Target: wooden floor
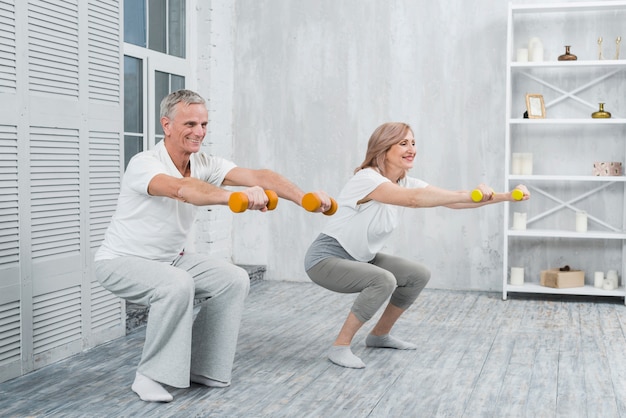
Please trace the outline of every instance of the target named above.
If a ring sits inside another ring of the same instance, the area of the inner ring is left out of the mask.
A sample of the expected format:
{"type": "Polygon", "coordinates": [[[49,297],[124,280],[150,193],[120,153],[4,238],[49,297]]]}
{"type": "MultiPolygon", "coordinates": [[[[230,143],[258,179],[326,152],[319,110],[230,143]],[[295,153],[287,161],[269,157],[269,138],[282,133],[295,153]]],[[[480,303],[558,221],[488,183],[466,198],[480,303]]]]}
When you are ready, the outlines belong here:
{"type": "Polygon", "coordinates": [[[243,321],[231,388],[211,389],[195,385],[187,389],[171,389],[175,401],[167,404],[141,402],[130,389],[144,338],[144,329],[137,330],[125,337],[27,375],[0,384],[0,415],[4,417],[126,417],[135,416],[168,417],[603,417],[626,417],[626,309],[621,299],[551,299],[544,297],[515,297],[503,302],[500,294],[491,293],[426,290],[396,326],[395,335],[419,345],[417,352],[364,348],[364,338],[371,325],[367,324],[354,341],[353,350],[368,366],[363,370],[339,368],[327,360],[326,354],[354,296],[334,294],[313,284],[260,281],[252,286],[243,321]]]}

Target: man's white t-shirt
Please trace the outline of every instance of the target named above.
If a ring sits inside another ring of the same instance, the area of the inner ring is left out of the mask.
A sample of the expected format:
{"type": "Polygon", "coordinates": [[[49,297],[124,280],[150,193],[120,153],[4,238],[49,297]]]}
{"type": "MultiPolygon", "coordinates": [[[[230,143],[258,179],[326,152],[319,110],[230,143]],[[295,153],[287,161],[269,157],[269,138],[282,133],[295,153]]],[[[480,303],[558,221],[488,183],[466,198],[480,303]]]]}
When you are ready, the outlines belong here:
{"type": "MultiPolygon", "coordinates": [[[[153,177],[159,174],[165,174],[179,178],[183,177],[172,161],[162,140],[151,150],[140,153],[133,157],[129,163],[123,178],[116,211],[107,230],[103,243],[94,256],[96,261],[124,256],[135,256],[157,261],[172,262],[184,248],[189,233],[194,222],[199,207],[166,197],[148,195],[148,186],[153,177]]],[[[217,186],[221,185],[227,173],[236,166],[233,162],[201,152],[190,155],[191,177],[197,178],[217,186]]]]}
{"type": "MultiPolygon", "coordinates": [[[[383,247],[386,240],[397,226],[399,221],[401,206],[386,204],[372,200],[359,205],[357,203],[380,185],[391,181],[372,168],[366,168],[357,172],[346,184],[337,199],[338,209],[321,232],[336,239],[348,253],[357,260],[366,262],[371,261],[383,247]]],[[[424,188],[429,184],[417,178],[412,178],[407,176],[398,182],[401,187],[412,188],[424,188]]]]}

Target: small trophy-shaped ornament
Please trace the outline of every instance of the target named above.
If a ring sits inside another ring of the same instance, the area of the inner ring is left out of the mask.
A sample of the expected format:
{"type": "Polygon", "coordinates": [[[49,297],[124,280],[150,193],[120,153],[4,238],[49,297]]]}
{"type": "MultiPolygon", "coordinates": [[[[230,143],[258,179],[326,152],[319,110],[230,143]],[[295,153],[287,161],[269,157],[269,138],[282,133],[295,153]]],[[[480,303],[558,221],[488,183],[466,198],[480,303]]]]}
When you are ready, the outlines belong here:
{"type": "Polygon", "coordinates": [[[605,111],[604,107],[604,103],[599,103],[599,110],[597,111],[592,113],[592,118],[602,119],[607,118],[611,118],[611,113],[607,111],[605,111]]]}
{"type": "Polygon", "coordinates": [[[598,44],[598,59],[601,60],[603,59],[602,48],[602,44],[603,40],[602,37],[599,37],[597,42],[598,44]]]}

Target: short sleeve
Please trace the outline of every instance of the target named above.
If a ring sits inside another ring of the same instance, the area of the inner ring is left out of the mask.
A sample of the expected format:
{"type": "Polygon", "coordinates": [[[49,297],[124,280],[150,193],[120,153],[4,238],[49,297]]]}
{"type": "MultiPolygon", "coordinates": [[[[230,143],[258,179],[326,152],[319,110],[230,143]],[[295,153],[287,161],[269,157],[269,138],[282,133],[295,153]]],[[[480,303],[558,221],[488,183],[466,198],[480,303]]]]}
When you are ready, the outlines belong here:
{"type": "Polygon", "coordinates": [[[129,188],[135,192],[141,194],[148,195],[148,187],[151,180],[158,174],[168,174],[168,171],[166,167],[160,160],[150,153],[141,153],[133,157],[128,164],[124,177],[124,181],[129,188]]]}
{"type": "Polygon", "coordinates": [[[378,187],[379,185],[391,181],[372,169],[368,168],[359,171],[351,178],[344,188],[338,202],[341,205],[345,205],[354,208],[356,208],[358,202],[378,187]]]}

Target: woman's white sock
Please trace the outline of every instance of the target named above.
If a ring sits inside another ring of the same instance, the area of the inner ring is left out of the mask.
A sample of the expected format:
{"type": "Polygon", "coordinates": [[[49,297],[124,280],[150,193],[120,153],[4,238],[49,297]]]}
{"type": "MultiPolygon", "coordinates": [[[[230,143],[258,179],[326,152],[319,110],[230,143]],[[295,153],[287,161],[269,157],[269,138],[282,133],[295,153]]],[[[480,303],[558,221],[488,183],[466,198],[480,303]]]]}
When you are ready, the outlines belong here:
{"type": "Polygon", "coordinates": [[[389,348],[405,350],[413,350],[417,349],[417,345],[407,342],[403,341],[394,337],[389,334],[384,335],[380,336],[376,336],[370,333],[366,338],[366,346],[370,347],[379,348],[389,348]]]}
{"type": "Polygon", "coordinates": [[[331,362],[343,367],[360,369],[365,367],[365,365],[360,358],[354,355],[351,350],[349,346],[332,346],[329,351],[328,356],[331,362]]]}

